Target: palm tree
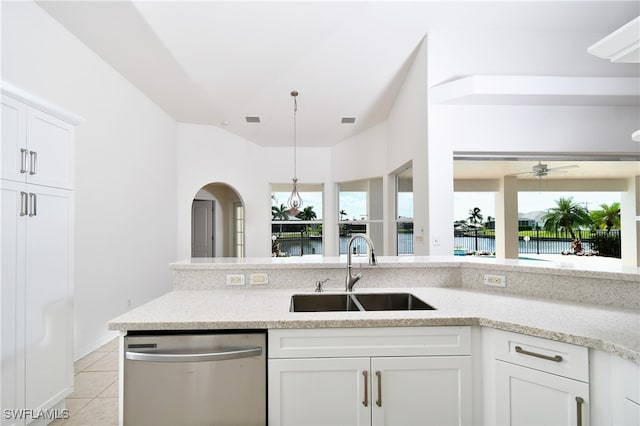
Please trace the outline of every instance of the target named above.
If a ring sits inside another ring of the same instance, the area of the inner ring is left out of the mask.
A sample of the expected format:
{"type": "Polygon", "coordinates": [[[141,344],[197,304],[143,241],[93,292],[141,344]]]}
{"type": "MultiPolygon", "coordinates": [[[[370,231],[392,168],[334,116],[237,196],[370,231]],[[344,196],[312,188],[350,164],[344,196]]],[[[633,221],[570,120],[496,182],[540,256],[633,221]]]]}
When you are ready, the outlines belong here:
{"type": "Polygon", "coordinates": [[[543,228],[548,231],[557,231],[560,227],[565,229],[570,233],[572,240],[576,239],[574,229],[583,225],[587,226],[592,223],[588,212],[586,208],[577,203],[573,202],[573,197],[565,198],[561,197],[556,201],[557,206],[549,209],[547,213],[541,218],[544,222],[543,228]]]}
{"type": "Polygon", "coordinates": [[[316,219],[317,217],[316,213],[313,210],[313,206],[307,206],[301,212],[296,215],[296,217],[302,220],[309,221],[316,219]]]}
{"type": "Polygon", "coordinates": [[[481,209],[477,207],[473,207],[475,208],[469,210],[469,214],[468,221],[471,223],[475,224],[482,223],[483,217],[481,213],[481,209]]]}
{"type": "Polygon", "coordinates": [[[491,222],[495,220],[495,218],[493,218],[493,217],[489,215],[486,220],[485,225],[488,226],[491,222]]]}
{"type": "Polygon", "coordinates": [[[346,220],[343,218],[347,216],[347,212],[345,210],[340,210],[339,212],[340,220],[346,220]]]}
{"type": "Polygon", "coordinates": [[[275,206],[272,206],[272,220],[286,220],[289,218],[288,211],[289,211],[287,207],[283,204],[282,203],[279,207],[275,206]]]}
{"type": "Polygon", "coordinates": [[[591,219],[596,227],[600,229],[606,229],[608,233],[612,228],[620,228],[620,202],[613,202],[610,206],[605,203],[600,204],[601,210],[596,210],[591,212],[590,215],[591,219]]]}

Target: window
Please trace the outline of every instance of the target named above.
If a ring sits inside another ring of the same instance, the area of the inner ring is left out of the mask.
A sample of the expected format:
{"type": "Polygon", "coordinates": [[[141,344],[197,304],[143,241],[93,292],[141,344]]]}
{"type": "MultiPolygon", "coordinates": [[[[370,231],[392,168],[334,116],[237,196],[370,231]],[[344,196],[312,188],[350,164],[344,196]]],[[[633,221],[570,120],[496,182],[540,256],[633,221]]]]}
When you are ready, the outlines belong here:
{"type": "Polygon", "coordinates": [[[323,219],[323,188],[321,184],[308,184],[298,185],[298,190],[303,201],[302,211],[295,215],[288,211],[287,201],[291,193],[291,184],[272,184],[271,202],[272,208],[271,234],[272,244],[272,256],[284,257],[289,256],[296,256],[319,255],[323,254],[323,235],[322,231],[323,219]]]}
{"type": "Polygon", "coordinates": [[[396,220],[397,252],[398,255],[408,255],[414,253],[413,240],[414,233],[413,215],[414,210],[413,203],[413,180],[412,169],[410,166],[396,175],[396,220]]]}
{"type": "Polygon", "coordinates": [[[235,237],[234,241],[235,249],[235,257],[244,257],[244,209],[242,203],[238,202],[233,202],[234,216],[234,229],[235,237]]]}
{"type": "MultiPolygon", "coordinates": [[[[352,236],[359,234],[367,234],[373,242],[375,247],[383,247],[383,220],[382,177],[363,180],[338,183],[338,200],[339,254],[346,254],[348,242],[352,236]]],[[[354,248],[355,254],[367,254],[367,244],[361,240],[354,242],[354,248]]]]}

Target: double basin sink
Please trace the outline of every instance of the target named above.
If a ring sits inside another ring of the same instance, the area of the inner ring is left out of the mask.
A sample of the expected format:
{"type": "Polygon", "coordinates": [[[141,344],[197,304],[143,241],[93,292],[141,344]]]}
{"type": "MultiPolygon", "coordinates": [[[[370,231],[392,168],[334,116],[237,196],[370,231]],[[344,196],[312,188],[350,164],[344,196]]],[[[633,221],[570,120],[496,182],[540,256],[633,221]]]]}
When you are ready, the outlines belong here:
{"type": "Polygon", "coordinates": [[[291,296],[290,312],[312,312],[367,311],[399,311],[422,310],[435,310],[435,308],[409,293],[350,293],[330,294],[318,293],[316,294],[299,294],[291,296]]]}

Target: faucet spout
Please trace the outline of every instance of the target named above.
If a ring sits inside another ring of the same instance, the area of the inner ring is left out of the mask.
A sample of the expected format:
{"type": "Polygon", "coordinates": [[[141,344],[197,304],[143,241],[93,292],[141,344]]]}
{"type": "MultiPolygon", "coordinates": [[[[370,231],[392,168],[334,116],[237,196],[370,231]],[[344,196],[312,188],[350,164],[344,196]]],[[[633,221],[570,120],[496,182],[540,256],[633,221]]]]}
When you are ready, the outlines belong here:
{"type": "Polygon", "coordinates": [[[359,234],[355,235],[349,240],[347,248],[347,274],[345,282],[345,292],[351,292],[355,283],[362,277],[361,272],[354,276],[352,273],[352,246],[355,240],[359,238],[364,239],[367,244],[369,248],[369,265],[376,265],[377,261],[373,242],[365,235],[359,234]]]}

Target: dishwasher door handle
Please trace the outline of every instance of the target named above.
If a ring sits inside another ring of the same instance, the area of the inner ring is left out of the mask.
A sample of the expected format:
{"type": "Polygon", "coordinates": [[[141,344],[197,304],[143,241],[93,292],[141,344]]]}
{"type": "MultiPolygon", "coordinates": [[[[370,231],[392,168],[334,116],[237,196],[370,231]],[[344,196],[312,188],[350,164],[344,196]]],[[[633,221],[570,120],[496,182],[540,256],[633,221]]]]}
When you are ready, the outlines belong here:
{"type": "Polygon", "coordinates": [[[257,347],[253,348],[249,348],[235,349],[219,352],[193,353],[148,353],[127,351],[125,356],[127,360],[140,361],[163,362],[204,362],[228,360],[258,356],[262,354],[262,347],[257,347]]]}

